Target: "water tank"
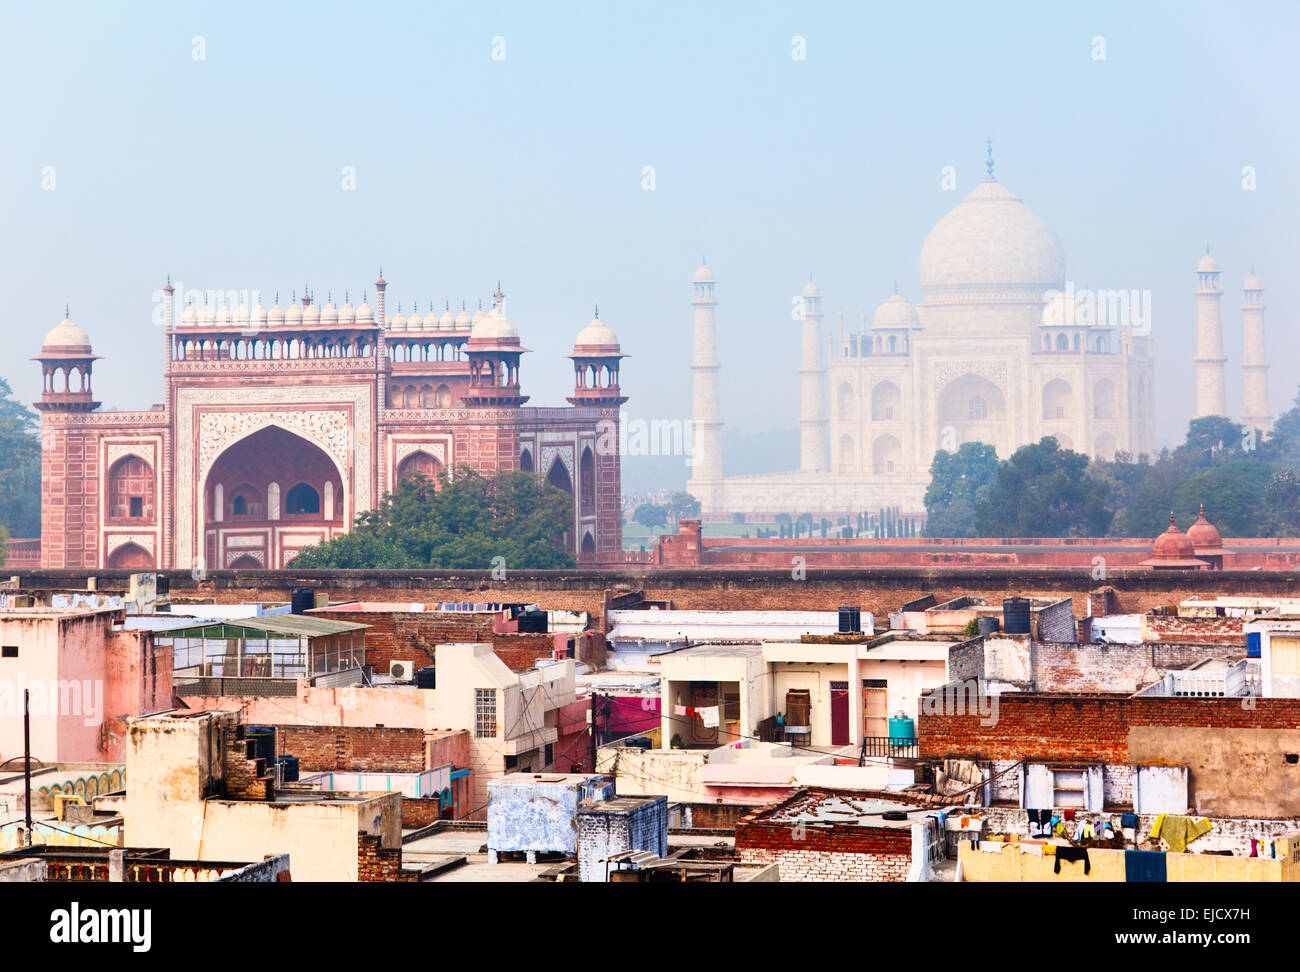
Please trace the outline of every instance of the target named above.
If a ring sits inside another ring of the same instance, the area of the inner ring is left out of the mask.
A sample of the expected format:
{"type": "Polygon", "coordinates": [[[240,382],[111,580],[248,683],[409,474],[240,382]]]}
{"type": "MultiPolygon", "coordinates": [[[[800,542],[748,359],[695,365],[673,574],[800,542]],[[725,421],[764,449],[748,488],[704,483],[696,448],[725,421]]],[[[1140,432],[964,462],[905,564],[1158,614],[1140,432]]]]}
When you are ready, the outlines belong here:
{"type": "Polygon", "coordinates": [[[892,717],[887,720],[890,740],[916,740],[915,722],[910,718],[898,718],[892,717]]]}
{"type": "Polygon", "coordinates": [[[416,670],[415,677],[415,687],[422,689],[436,689],[436,668],[433,666],[426,666],[416,670]]]}
{"type": "Polygon", "coordinates": [[[276,762],[281,765],[281,783],[297,782],[299,779],[299,758],[291,755],[282,755],[276,758],[276,762]]]}
{"type": "Polygon", "coordinates": [[[860,608],[856,606],[841,606],[838,610],[838,630],[840,634],[861,633],[861,617],[860,608]]]}
{"type": "Polygon", "coordinates": [[[979,617],[977,620],[977,632],[980,637],[984,637],[996,633],[999,629],[999,620],[995,617],[979,617]]]}
{"type": "Polygon", "coordinates": [[[538,611],[526,611],[519,616],[519,633],[548,633],[548,620],[546,611],[536,610],[538,611]]]}
{"type": "Polygon", "coordinates": [[[1029,634],[1031,629],[1030,622],[1030,601],[1026,598],[1015,597],[1003,599],[1003,614],[1004,618],[1003,629],[1007,634],[1029,634]]]}
{"type": "Polygon", "coordinates": [[[252,725],[246,727],[245,738],[249,745],[249,758],[261,758],[269,762],[275,758],[275,735],[274,728],[270,726],[252,725]]]}
{"type": "Polygon", "coordinates": [[[310,588],[296,588],[291,590],[291,613],[300,615],[315,607],[315,591],[310,588]]]}

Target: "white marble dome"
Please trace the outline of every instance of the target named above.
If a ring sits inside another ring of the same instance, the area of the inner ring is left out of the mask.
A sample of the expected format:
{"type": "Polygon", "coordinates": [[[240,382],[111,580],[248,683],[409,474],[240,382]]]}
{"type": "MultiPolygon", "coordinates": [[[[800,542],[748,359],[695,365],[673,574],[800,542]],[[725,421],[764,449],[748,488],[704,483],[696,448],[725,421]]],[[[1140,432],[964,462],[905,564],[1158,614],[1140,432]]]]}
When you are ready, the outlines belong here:
{"type": "Polygon", "coordinates": [[[1217,262],[1207,250],[1204,256],[1198,261],[1197,272],[1218,272],[1220,268],[1217,262]]]}
{"type": "Polygon", "coordinates": [[[268,324],[282,324],[285,320],[285,311],[278,303],[278,296],[277,300],[268,313],[268,324]]]}
{"type": "Polygon", "coordinates": [[[703,265],[694,273],[693,282],[715,282],[715,278],[712,272],[707,265],[703,265]]]}
{"type": "Polygon", "coordinates": [[[574,344],[575,348],[590,346],[617,346],[619,342],[616,334],[603,322],[599,318],[595,318],[586,325],[576,338],[574,344]]]}
{"type": "Polygon", "coordinates": [[[1243,290],[1263,290],[1263,281],[1252,272],[1244,281],[1243,286],[1243,290]]]}
{"type": "Polygon", "coordinates": [[[181,315],[181,323],[191,325],[197,323],[197,312],[192,304],[186,306],[181,315]]]}
{"type": "Polygon", "coordinates": [[[817,297],[821,296],[820,292],[813,282],[809,281],[802,289],[801,294],[802,297],[817,297]]]}
{"type": "Polygon", "coordinates": [[[919,327],[919,321],[917,313],[913,305],[899,294],[893,294],[876,308],[873,317],[872,327],[879,329],[897,328],[908,329],[919,327]]]}
{"type": "Polygon", "coordinates": [[[503,314],[499,308],[495,308],[472,326],[471,339],[519,339],[518,331],[510,320],[503,314]]]}
{"type": "Polygon", "coordinates": [[[87,349],[91,346],[89,338],[84,330],[65,317],[61,322],[48,332],[42,345],[43,349],[55,350],[60,349],[87,349]]]}
{"type": "Polygon", "coordinates": [[[373,310],[365,299],[356,309],[355,318],[356,322],[369,322],[373,320],[373,310]]]}
{"type": "Polygon", "coordinates": [[[928,297],[972,292],[983,293],[1002,291],[1019,292],[1062,288],[1065,277],[1065,258],[1061,242],[1049,225],[999,182],[985,180],[932,228],[921,249],[920,276],[928,297]]]}

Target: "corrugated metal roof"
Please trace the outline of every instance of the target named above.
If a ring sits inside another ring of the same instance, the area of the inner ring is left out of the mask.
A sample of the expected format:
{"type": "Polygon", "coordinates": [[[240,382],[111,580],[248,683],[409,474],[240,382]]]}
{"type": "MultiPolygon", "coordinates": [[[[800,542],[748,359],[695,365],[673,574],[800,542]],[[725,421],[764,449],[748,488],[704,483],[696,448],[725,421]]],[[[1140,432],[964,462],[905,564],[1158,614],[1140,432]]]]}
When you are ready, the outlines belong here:
{"type": "Polygon", "coordinates": [[[224,637],[210,633],[215,629],[225,629],[229,631],[241,631],[255,636],[268,634],[272,635],[318,637],[346,632],[367,629],[367,625],[313,616],[289,614],[285,615],[277,614],[249,618],[203,621],[189,626],[167,631],[166,637],[224,637]]]}

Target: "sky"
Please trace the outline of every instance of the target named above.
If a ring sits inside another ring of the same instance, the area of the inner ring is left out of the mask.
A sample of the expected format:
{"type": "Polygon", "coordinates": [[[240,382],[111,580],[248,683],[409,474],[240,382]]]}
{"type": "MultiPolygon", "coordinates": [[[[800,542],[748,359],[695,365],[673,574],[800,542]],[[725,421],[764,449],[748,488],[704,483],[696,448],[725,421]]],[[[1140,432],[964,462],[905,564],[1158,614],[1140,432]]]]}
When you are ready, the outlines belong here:
{"type": "MultiPolygon", "coordinates": [[[[260,290],[266,303],[304,289],[357,303],[383,267],[390,307],[475,306],[501,283],[528,354],[521,375],[532,405],[561,405],[573,382],[566,354],[596,305],[629,356],[621,372],[629,419],[690,418],[691,275],[704,257],[718,278],[718,332],[727,471],[779,470],[797,462],[798,332],[790,301],[811,274],[822,292],[829,326],[840,311],[852,326],[894,290],[919,301],[918,251],[931,226],[984,178],[985,138],[992,138],[998,178],[1053,226],[1065,248],[1068,278],[1085,287],[1151,290],[1158,442],[1180,442],[1193,408],[1194,266],[1208,243],[1221,266],[1230,409],[1240,412],[1241,280],[1253,269],[1264,279],[1274,414],[1296,398],[1300,159],[1294,103],[1300,4],[1279,3],[660,3],[246,3],[0,4],[2,263],[9,352],[0,371],[24,402],[40,395],[39,366],[28,360],[67,306],[95,344],[95,396],[108,408],[142,409],[162,400],[163,341],[152,310],[168,273],[187,289],[260,290]],[[943,189],[944,167],[956,168],[956,190],[943,189]]],[[[688,472],[682,460],[624,460],[628,488],[681,485],[688,472]]]]}

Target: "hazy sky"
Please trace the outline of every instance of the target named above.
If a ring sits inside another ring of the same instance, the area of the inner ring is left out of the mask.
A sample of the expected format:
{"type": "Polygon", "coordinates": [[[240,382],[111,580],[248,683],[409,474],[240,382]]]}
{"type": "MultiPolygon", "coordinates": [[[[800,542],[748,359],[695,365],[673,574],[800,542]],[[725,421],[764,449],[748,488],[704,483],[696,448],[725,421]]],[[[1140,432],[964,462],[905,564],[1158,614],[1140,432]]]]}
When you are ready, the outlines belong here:
{"type": "Polygon", "coordinates": [[[0,74],[4,87],[0,193],[10,354],[0,371],[27,402],[39,395],[38,345],[68,304],[101,355],[94,386],[105,407],[144,408],[161,400],[162,337],[151,322],[152,298],[169,271],[189,289],[260,289],[268,300],[304,286],[358,303],[382,264],[392,305],[475,302],[501,283],[529,354],[522,375],[531,404],[560,404],[573,379],[564,355],[596,303],[630,356],[622,372],[632,418],[689,417],[690,277],[704,254],[717,275],[724,421],[740,433],[795,427],[798,336],[789,301],[812,272],[833,325],[838,310],[854,325],[894,288],[918,301],[918,251],[930,227],[983,177],[984,138],[993,137],[998,178],[1055,227],[1078,285],[1153,291],[1158,439],[1180,440],[1193,405],[1194,265],[1208,242],[1222,267],[1230,408],[1240,411],[1241,281],[1253,265],[1265,282],[1274,412],[1287,407],[1296,393],[1300,161],[1295,106],[1300,4],[764,4],[742,3],[477,4],[2,4],[0,74]],[[941,169],[956,166],[958,191],[941,189],[941,169]],[[1242,190],[1242,167],[1254,166],[1257,189],[1242,190]],[[355,166],[355,191],[341,189],[343,167],[355,166]],[[792,58],[793,38],[805,38],[806,60],[792,58]],[[1106,60],[1094,60],[1094,37],[1104,37],[1106,60]],[[654,166],[654,190],[643,189],[643,167],[654,166]]]}

